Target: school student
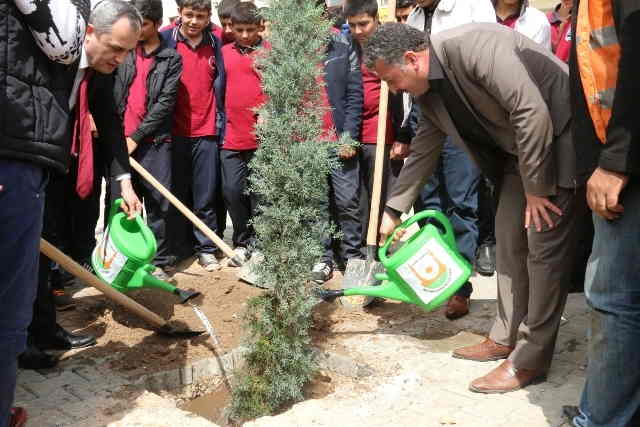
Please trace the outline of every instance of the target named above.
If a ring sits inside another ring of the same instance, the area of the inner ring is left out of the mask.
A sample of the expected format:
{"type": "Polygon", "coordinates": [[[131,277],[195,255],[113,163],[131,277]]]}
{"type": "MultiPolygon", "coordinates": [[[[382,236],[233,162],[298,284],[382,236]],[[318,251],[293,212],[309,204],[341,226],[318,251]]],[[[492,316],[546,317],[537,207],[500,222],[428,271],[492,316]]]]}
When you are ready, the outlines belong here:
{"type": "Polygon", "coordinates": [[[249,2],[241,2],[231,12],[230,19],[235,41],[224,46],[222,51],[225,62],[225,71],[227,82],[225,103],[226,113],[225,137],[220,154],[221,159],[223,196],[233,223],[233,243],[235,247],[236,256],[246,261],[254,238],[254,231],[249,224],[255,205],[255,198],[247,193],[248,164],[258,146],[255,130],[258,115],[255,110],[264,103],[265,99],[261,84],[261,77],[256,69],[255,58],[265,49],[269,49],[269,44],[261,39],[260,34],[263,30],[262,20],[255,5],[249,2]]]}

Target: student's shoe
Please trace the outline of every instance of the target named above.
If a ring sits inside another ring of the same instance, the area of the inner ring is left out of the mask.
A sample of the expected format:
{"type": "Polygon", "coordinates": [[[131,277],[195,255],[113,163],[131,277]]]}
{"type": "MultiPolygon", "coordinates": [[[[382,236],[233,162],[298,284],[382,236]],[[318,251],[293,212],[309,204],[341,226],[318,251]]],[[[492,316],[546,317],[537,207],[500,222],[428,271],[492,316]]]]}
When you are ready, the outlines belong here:
{"type": "Polygon", "coordinates": [[[45,350],[51,349],[54,350],[67,350],[92,346],[96,344],[96,338],[90,335],[83,335],[70,333],[59,325],[57,325],[55,332],[51,335],[34,338],[34,345],[40,349],[45,350]]]}
{"type": "Polygon", "coordinates": [[[28,417],[27,418],[27,413],[25,409],[21,407],[14,407],[10,409],[9,427],[22,427],[26,426],[28,417]]]}
{"type": "Polygon", "coordinates": [[[34,370],[41,369],[50,369],[56,366],[59,360],[56,356],[48,354],[32,344],[28,344],[25,351],[18,356],[18,365],[20,369],[34,370]]]}
{"type": "Polygon", "coordinates": [[[312,271],[312,280],[318,284],[322,284],[331,279],[333,275],[333,269],[332,265],[328,263],[321,262],[314,265],[312,271]]]}
{"type": "Polygon", "coordinates": [[[219,270],[221,266],[217,259],[213,254],[205,253],[200,253],[198,256],[198,263],[207,271],[211,272],[219,270]]]}
{"type": "Polygon", "coordinates": [[[476,270],[480,275],[487,276],[492,276],[495,271],[495,244],[489,243],[484,243],[478,248],[475,262],[475,266],[476,270]]]}
{"type": "Polygon", "coordinates": [[[250,257],[250,253],[246,248],[242,247],[237,247],[234,252],[235,252],[235,256],[229,259],[228,265],[231,267],[240,267],[248,261],[250,257]]]}
{"type": "Polygon", "coordinates": [[[52,296],[56,310],[59,311],[63,311],[71,309],[75,307],[75,302],[70,295],[65,292],[64,288],[53,288],[52,291],[52,296]]]}

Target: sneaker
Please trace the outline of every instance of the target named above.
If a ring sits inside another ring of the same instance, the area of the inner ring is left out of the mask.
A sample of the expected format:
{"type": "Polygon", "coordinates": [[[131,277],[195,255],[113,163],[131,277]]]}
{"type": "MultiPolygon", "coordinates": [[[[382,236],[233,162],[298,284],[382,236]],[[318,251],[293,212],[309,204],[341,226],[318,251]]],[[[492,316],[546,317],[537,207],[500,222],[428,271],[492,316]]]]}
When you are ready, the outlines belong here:
{"type": "Polygon", "coordinates": [[[51,271],[51,283],[57,287],[61,288],[64,287],[68,287],[73,285],[75,281],[75,277],[70,273],[63,269],[63,268],[56,264],[51,271]]]}
{"type": "Polygon", "coordinates": [[[312,271],[312,280],[318,284],[322,284],[331,279],[333,275],[333,268],[331,264],[323,262],[321,262],[314,265],[312,271]]]}
{"type": "Polygon", "coordinates": [[[27,413],[25,409],[20,407],[14,407],[10,409],[9,427],[22,427],[26,426],[27,422],[27,413]]]}
{"type": "Polygon", "coordinates": [[[211,272],[219,270],[221,266],[217,259],[213,254],[205,253],[200,253],[198,256],[198,263],[207,271],[211,272]]]}
{"type": "Polygon", "coordinates": [[[229,259],[228,265],[232,267],[240,267],[246,263],[250,257],[249,251],[244,247],[237,247],[235,250],[235,256],[229,259]]]}
{"type": "Polygon", "coordinates": [[[52,296],[56,310],[63,311],[71,309],[75,306],[75,302],[70,295],[65,292],[64,288],[52,288],[52,296]]]}

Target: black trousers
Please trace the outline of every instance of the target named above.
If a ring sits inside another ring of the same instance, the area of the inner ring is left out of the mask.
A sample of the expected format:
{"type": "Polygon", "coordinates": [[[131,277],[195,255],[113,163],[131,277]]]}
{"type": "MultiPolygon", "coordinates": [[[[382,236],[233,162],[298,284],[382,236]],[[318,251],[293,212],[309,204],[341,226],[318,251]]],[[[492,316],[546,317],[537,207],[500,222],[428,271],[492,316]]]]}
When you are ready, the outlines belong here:
{"type": "Polygon", "coordinates": [[[235,247],[241,247],[248,248],[253,244],[254,236],[254,231],[249,222],[253,215],[256,205],[256,200],[255,196],[247,193],[248,176],[249,172],[248,164],[252,158],[255,150],[239,151],[222,149],[220,152],[222,176],[222,191],[225,203],[231,217],[233,225],[233,243],[235,247]]]}
{"type": "MultiPolygon", "coordinates": [[[[375,162],[376,144],[364,144],[359,148],[358,158],[360,165],[360,170],[362,183],[361,188],[361,213],[362,235],[362,244],[366,247],[366,237],[368,232],[368,228],[370,213],[371,199],[373,188],[373,179],[375,162]]],[[[390,191],[397,178],[404,163],[403,160],[391,160],[389,157],[391,145],[385,145],[384,156],[384,164],[378,224],[380,224],[380,220],[390,191]]]]}
{"type": "MultiPolygon", "coordinates": [[[[223,200],[220,182],[221,178],[218,141],[218,137],[201,137],[195,138],[175,137],[172,143],[172,182],[173,194],[186,205],[191,208],[195,215],[221,237],[223,233],[226,215],[223,211],[223,200]]],[[[172,252],[181,259],[196,253],[215,253],[216,245],[198,229],[191,224],[181,213],[173,208],[170,217],[170,237],[172,241],[172,252]]]]}
{"type": "MultiPolygon", "coordinates": [[[[153,263],[159,267],[166,267],[170,261],[170,244],[167,234],[167,223],[170,210],[170,202],[164,196],[142,177],[133,172],[132,179],[134,190],[145,207],[147,224],[155,235],[157,246],[157,252],[153,263]]],[[[172,181],[171,161],[172,151],[172,144],[168,142],[160,143],[141,143],[134,152],[132,157],[167,189],[171,189],[172,181]]],[[[119,182],[112,180],[111,185],[110,196],[106,200],[114,200],[120,197],[121,193],[119,182]]],[[[105,206],[105,210],[108,212],[109,206],[105,206]]]]}

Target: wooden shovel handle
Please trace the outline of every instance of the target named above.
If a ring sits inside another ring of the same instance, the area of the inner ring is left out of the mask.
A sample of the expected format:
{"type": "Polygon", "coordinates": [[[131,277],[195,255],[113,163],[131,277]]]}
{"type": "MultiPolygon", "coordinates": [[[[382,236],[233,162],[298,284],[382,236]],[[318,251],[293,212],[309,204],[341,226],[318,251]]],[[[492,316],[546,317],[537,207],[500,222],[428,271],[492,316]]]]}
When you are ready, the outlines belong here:
{"type": "MultiPolygon", "coordinates": [[[[386,129],[387,125],[388,105],[389,88],[386,82],[382,80],[381,84],[376,144],[376,149],[372,190],[370,209],[370,213],[366,240],[367,246],[377,246],[377,239],[382,185],[385,157],[386,129]]],[[[385,22],[391,22],[395,20],[395,16],[396,4],[395,0],[388,1],[387,14],[385,22]]]]}
{"type": "Polygon", "coordinates": [[[130,157],[130,164],[140,175],[165,197],[186,217],[224,252],[229,258],[233,258],[235,254],[234,250],[230,247],[203,222],[165,187],[159,182],[141,165],[134,159],[130,157]]]}
{"type": "Polygon", "coordinates": [[[161,317],[120,292],[116,290],[85,269],[58,249],[42,238],[40,240],[40,251],[49,258],[57,263],[70,273],[81,280],[102,292],[105,296],[126,308],[151,324],[159,328],[166,326],[166,321],[161,317]]]}

